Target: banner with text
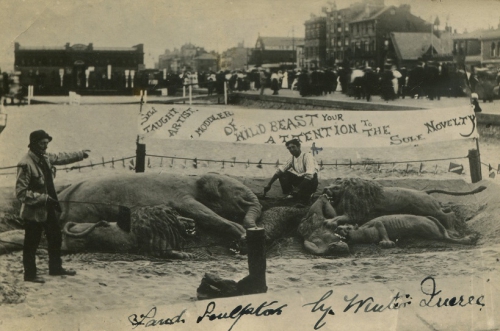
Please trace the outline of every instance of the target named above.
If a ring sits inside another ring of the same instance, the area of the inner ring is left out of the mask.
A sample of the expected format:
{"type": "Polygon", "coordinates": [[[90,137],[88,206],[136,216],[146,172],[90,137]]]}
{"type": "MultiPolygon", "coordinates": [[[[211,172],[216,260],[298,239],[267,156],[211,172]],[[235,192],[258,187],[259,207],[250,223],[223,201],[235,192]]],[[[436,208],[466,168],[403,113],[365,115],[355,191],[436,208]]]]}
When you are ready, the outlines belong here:
{"type": "Polygon", "coordinates": [[[306,110],[300,111],[272,110],[209,106],[147,105],[139,116],[139,134],[149,138],[196,140],[258,144],[281,144],[295,137],[305,144],[315,143],[317,147],[334,147],[338,148],[361,147],[380,147],[399,146],[478,137],[474,112],[470,106],[454,108],[407,111],[376,111],[306,110]]]}

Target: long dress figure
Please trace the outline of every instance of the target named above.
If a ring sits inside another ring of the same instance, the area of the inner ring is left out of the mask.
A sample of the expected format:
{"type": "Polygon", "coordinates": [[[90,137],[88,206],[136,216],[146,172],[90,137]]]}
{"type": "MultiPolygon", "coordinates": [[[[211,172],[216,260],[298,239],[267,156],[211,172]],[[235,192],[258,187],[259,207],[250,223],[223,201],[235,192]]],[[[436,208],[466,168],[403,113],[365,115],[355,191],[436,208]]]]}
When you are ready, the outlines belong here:
{"type": "Polygon", "coordinates": [[[288,81],[288,75],[287,71],[285,71],[283,77],[281,87],[283,89],[287,89],[289,88],[288,81]]]}

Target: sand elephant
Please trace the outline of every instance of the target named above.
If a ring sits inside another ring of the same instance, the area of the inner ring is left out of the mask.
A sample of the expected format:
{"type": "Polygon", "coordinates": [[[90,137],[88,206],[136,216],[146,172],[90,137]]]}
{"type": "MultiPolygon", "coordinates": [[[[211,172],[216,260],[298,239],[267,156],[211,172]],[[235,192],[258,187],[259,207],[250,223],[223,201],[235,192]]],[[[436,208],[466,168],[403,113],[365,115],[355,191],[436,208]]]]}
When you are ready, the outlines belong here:
{"type": "Polygon", "coordinates": [[[184,176],[169,174],[160,174],[144,173],[111,176],[104,178],[92,178],[70,186],[59,192],[59,198],[63,211],[60,217],[61,226],[69,222],[80,223],[96,223],[102,220],[110,222],[120,221],[120,207],[126,207],[132,210],[138,207],[165,205],[172,208],[182,216],[194,219],[197,226],[233,240],[238,240],[245,237],[245,228],[256,227],[256,222],[261,214],[261,206],[255,194],[247,187],[240,182],[227,176],[212,174],[200,176],[184,176]]]}

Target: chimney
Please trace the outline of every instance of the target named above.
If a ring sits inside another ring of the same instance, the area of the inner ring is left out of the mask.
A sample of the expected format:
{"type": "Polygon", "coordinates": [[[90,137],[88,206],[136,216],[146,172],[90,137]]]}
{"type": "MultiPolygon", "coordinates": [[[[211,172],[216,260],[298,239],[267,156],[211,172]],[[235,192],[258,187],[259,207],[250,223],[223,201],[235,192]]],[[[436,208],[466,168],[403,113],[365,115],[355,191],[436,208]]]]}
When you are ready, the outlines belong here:
{"type": "Polygon", "coordinates": [[[371,6],[370,4],[366,4],[365,7],[365,13],[366,17],[369,17],[371,13],[371,6]]]}

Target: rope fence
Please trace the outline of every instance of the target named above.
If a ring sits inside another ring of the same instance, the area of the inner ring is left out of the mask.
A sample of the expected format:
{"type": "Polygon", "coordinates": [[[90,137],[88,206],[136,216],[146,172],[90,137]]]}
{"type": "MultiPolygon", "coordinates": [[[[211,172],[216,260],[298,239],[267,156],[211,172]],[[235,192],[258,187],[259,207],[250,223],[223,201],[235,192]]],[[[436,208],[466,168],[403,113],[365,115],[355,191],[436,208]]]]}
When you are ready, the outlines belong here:
{"type": "MultiPolygon", "coordinates": [[[[164,167],[170,159],[169,167],[173,167],[175,160],[185,161],[182,167],[187,167],[187,161],[191,161],[194,169],[198,168],[202,162],[217,164],[220,164],[223,170],[227,164],[233,167],[238,164],[244,165],[248,168],[253,165],[261,169],[265,166],[271,166],[278,167],[283,164],[279,159],[275,162],[264,162],[261,158],[259,161],[241,160],[237,160],[236,157],[225,159],[197,158],[167,155],[145,154],[147,158],[147,168],[153,168],[151,158],[160,159],[159,167],[164,167]]],[[[327,167],[334,166],[336,170],[340,166],[347,166],[350,168],[357,166],[369,167],[376,166],[377,170],[381,171],[381,165],[392,165],[393,171],[397,164],[407,164],[406,171],[407,173],[412,164],[420,163],[419,170],[421,174],[424,163],[444,161],[454,161],[466,159],[469,156],[457,156],[455,157],[398,161],[373,161],[369,160],[363,161],[352,161],[352,159],[332,162],[324,162],[320,159],[318,163],[321,171],[327,167]]],[[[115,168],[116,165],[121,163],[121,166],[130,170],[136,170],[136,156],[129,156],[116,159],[112,158],[107,162],[103,156],[100,162],[89,160],[89,164],[83,165],[78,164],[70,167],[55,167],[56,171],[64,171],[68,172],[87,168],[104,167],[111,164],[111,168],[115,168]],[[131,160],[128,162],[124,161],[131,160]]],[[[17,174],[14,172],[1,172],[3,170],[15,169],[17,166],[0,167],[0,174],[1,175],[17,174]]],[[[463,171],[463,165],[450,163],[450,172],[455,167],[461,166],[463,171]]],[[[481,162],[482,166],[492,167],[488,164],[481,162]]],[[[438,165],[435,165],[436,170],[438,165]]]]}

